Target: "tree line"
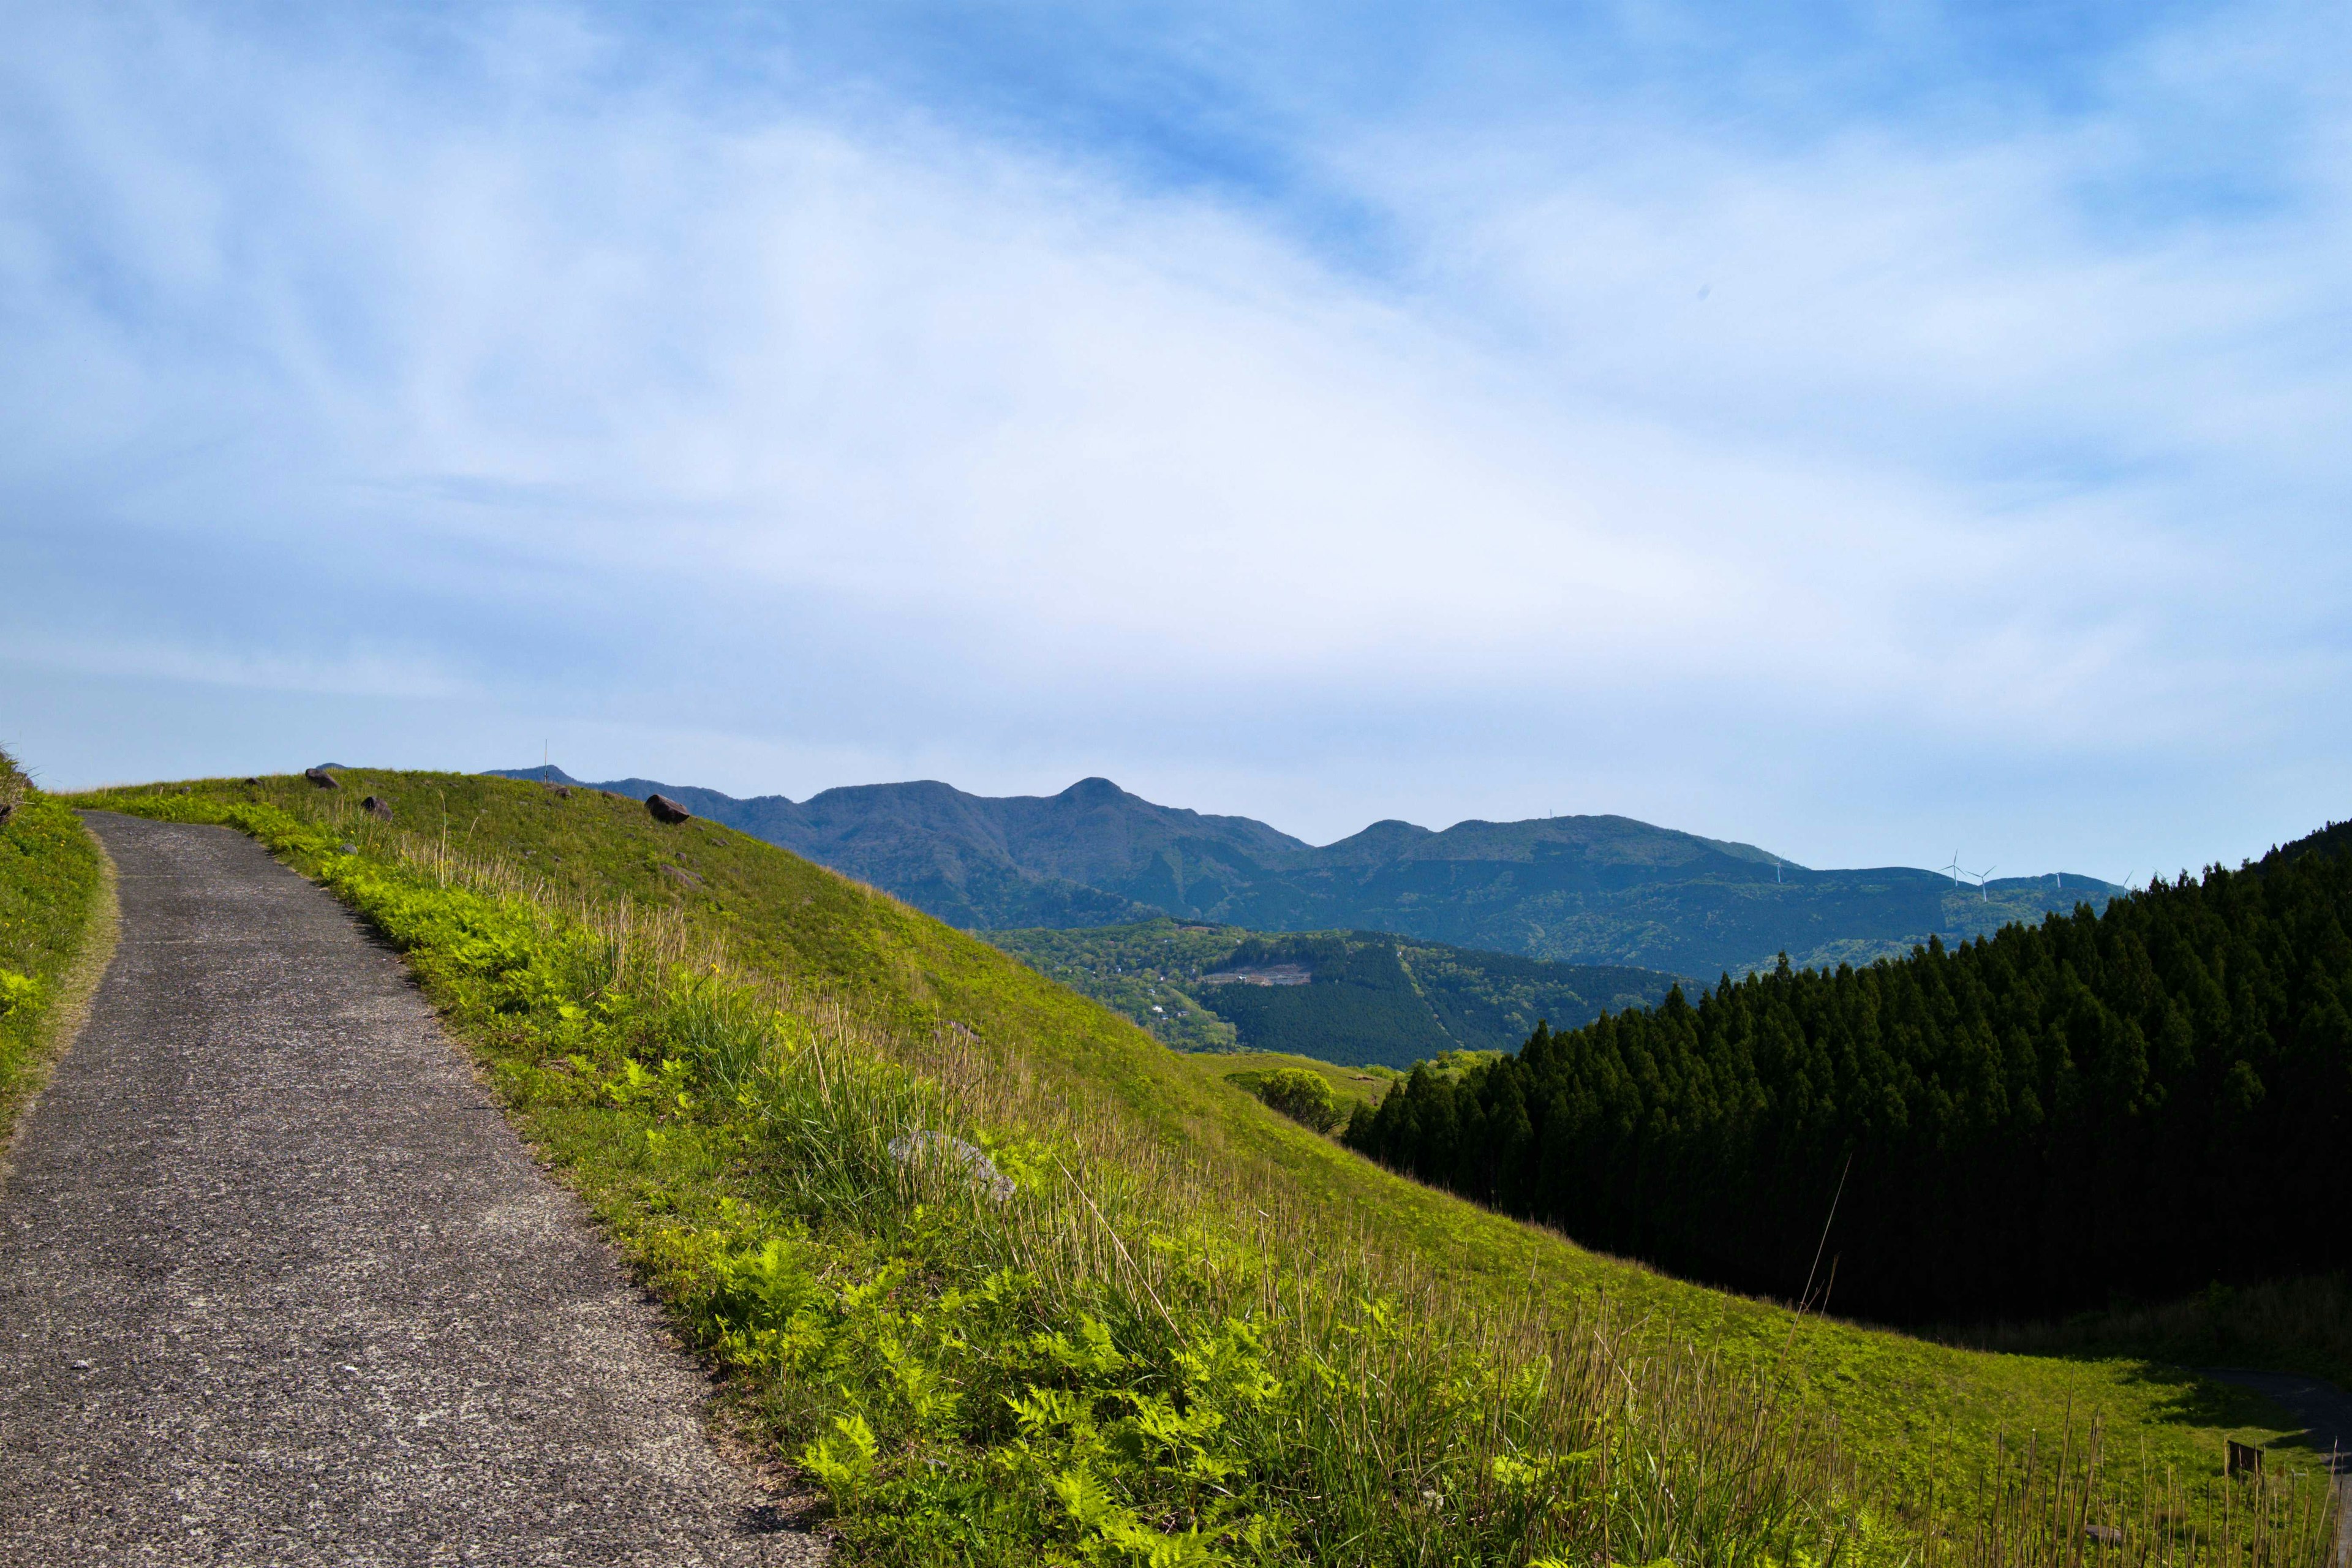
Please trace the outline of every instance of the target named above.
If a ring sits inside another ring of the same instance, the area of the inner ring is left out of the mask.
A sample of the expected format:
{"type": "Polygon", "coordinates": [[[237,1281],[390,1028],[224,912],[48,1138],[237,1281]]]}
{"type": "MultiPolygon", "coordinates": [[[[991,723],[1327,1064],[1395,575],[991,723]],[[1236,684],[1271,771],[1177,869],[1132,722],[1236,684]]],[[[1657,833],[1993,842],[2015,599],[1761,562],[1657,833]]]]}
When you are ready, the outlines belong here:
{"type": "Polygon", "coordinates": [[[2352,1125],[2352,822],[2231,870],[2220,868],[1948,948],[1935,938],[1907,957],[1860,967],[1760,973],[1562,1033],[1539,1025],[1517,1053],[1452,1079],[1421,1069],[1350,1120],[1345,1141],[1393,1168],[1678,1274],[1762,1295],[1828,1297],[1832,1310],[1895,1322],[2042,1314],[2352,1263],[2352,1228],[2345,1213],[2352,1125]]]}

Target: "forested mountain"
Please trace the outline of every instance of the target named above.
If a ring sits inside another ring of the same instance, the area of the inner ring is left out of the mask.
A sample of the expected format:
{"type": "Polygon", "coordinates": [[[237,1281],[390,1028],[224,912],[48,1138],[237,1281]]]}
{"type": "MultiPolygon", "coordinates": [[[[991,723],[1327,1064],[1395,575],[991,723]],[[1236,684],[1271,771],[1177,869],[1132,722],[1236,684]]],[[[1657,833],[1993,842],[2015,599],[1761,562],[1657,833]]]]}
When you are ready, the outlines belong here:
{"type": "Polygon", "coordinates": [[[2352,824],[2333,826],[2241,869],[2209,872],[1961,945],[1827,973],[1779,969],[1567,1032],[1537,1031],[1518,1053],[1452,1080],[1418,1073],[1349,1126],[1350,1144],[1387,1163],[1508,1211],[1556,1223],[1578,1240],[1707,1281],[1787,1298],[1803,1290],[1827,1226],[1821,1284],[1833,1273],[1835,1309],[1895,1321],[2042,1313],[2352,1263],[2352,1229],[2343,1215],[2344,1160],[2352,1134],[2352,824]]]}
{"type": "MultiPolygon", "coordinates": [[[[740,799],[711,791],[628,778],[590,786],[640,798],[658,791],[709,816],[883,888],[929,913],[969,929],[1076,928],[1120,923],[1158,915],[1266,931],[1379,930],[1468,948],[1574,963],[1656,969],[1703,978],[1745,972],[1786,952],[1801,967],[1901,953],[1936,933],[1953,940],[2110,895],[2109,885],[2081,876],[1994,880],[1981,890],[1917,868],[1813,871],[1759,849],[1602,815],[1460,824],[1441,832],[1389,820],[1327,847],[1312,847],[1255,820],[1160,806],[1094,778],[1049,797],[979,797],[932,781],[833,789],[798,804],[778,795],[740,799]]],[[[503,776],[563,779],[559,771],[526,768],[503,776]]]]}
{"type": "Polygon", "coordinates": [[[1540,1020],[1573,1026],[1609,1010],[1645,1005],[1662,1000],[1676,977],[1634,967],[1570,965],[1360,931],[1260,936],[1237,927],[1192,926],[1164,918],[1137,924],[1082,930],[1024,930],[983,934],[1042,973],[1119,1010],[1172,1046],[1186,1049],[1277,1051],[1342,1064],[1402,1067],[1454,1050],[1498,1051],[1514,1048],[1540,1020]]]}

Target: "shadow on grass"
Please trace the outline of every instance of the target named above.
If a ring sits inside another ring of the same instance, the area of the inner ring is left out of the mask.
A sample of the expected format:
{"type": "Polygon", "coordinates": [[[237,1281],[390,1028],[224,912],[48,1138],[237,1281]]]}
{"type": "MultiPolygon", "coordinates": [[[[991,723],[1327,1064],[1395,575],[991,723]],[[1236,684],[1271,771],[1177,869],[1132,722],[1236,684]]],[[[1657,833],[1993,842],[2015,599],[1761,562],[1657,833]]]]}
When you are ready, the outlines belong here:
{"type": "Polygon", "coordinates": [[[2269,1370],[2189,1366],[2122,1347],[2085,1346],[2012,1352],[2046,1360],[2107,1365],[2126,1383],[2156,1394],[2149,1414],[2168,1425],[2227,1431],[2274,1452],[2296,1466],[2326,1470],[2333,1460],[2339,1474],[2352,1471],[2352,1395],[2318,1378],[2269,1370]]]}

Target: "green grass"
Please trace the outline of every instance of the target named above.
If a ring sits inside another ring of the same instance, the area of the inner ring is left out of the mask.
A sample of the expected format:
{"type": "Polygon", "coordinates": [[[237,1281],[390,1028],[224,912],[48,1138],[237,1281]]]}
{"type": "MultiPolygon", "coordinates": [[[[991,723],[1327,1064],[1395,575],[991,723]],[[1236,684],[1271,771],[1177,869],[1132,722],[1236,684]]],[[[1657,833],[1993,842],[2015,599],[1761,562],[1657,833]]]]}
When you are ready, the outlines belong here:
{"type": "Polygon", "coordinates": [[[0,752],[0,805],[8,808],[0,828],[0,1147],[4,1145],[18,1112],[41,1083],[111,946],[110,879],[102,852],[67,806],[33,787],[11,757],[0,752]]]}
{"type": "Polygon", "coordinates": [[[1227,1081],[1254,1093],[1255,1083],[1267,1074],[1286,1068],[1314,1072],[1329,1084],[1345,1114],[1360,1103],[1376,1106],[1390,1086],[1404,1076],[1392,1068],[1377,1066],[1346,1067],[1312,1058],[1266,1051],[1220,1052],[1205,1065],[1227,1081]]]}
{"type": "Polygon", "coordinates": [[[2120,1305],[2053,1322],[2000,1323],[1945,1331],[1939,1337],[1970,1347],[2081,1358],[2139,1357],[2179,1364],[2245,1368],[2294,1373],[2320,1378],[2352,1390],[2352,1280],[2340,1274],[2275,1280],[2241,1288],[2216,1284],[2192,1296],[2168,1302],[2120,1305]]]}
{"type": "MultiPolygon", "coordinates": [[[[665,828],[620,798],[457,775],[348,773],[333,793],[289,778],[92,795],[84,804],[244,826],[354,903],[398,942],[513,1110],[729,1377],[736,1416],[823,1483],[856,1554],[871,1561],[1585,1562],[1818,1563],[1829,1558],[2074,1562],[2082,1510],[2126,1522],[2176,1560],[2219,1541],[2222,1437],[2281,1446],[2284,1418],[2262,1402],[2143,1358],[1990,1354],[1812,1317],[1684,1284],[1397,1178],[1276,1115],[1224,1079],[1245,1058],[1182,1056],[985,944],[770,846],[704,822],[665,828]],[[918,1130],[984,1145],[1021,1188],[1013,1204],[981,1203],[951,1157],[901,1166],[887,1143],[918,1130]],[[390,827],[356,811],[368,792],[392,804],[390,827]],[[2081,1452],[2095,1426],[2105,1462],[2086,1481],[2081,1452]]],[[[2265,1536],[2265,1561],[2308,1561],[2265,1536]]]]}

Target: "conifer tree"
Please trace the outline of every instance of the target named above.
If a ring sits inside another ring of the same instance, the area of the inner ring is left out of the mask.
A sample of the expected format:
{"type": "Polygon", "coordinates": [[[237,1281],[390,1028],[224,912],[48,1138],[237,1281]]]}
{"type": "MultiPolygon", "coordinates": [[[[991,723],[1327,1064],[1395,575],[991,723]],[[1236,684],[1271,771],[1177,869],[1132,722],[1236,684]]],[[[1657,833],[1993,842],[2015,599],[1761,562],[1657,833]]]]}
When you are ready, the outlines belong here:
{"type": "Polygon", "coordinates": [[[1553,1222],[1584,1243],[1738,1289],[1789,1297],[1801,1291],[1833,1198],[1837,1309],[1896,1321],[2051,1311],[2352,1263],[2352,1228],[2340,1221],[2337,1163],[2352,1132],[2352,826],[2339,824],[2237,870],[2218,869],[1949,949],[1934,936],[1908,958],[1855,968],[1757,973],[1559,1034],[1540,1024],[1517,1053],[1452,1079],[1422,1068],[1349,1121],[1346,1141],[1395,1168],[1512,1213],[1553,1222]]]}

